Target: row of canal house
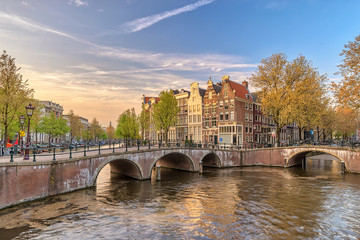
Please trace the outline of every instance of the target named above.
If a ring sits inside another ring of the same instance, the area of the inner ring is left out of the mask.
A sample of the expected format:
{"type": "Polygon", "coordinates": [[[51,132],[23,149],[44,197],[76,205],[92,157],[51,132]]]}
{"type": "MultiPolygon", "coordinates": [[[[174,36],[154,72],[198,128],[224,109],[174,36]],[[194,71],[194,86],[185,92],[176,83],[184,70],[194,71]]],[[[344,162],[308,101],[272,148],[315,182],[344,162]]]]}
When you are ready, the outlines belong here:
{"type": "MultiPolygon", "coordinates": [[[[169,132],[168,139],[175,142],[184,142],[187,140],[197,143],[208,143],[232,145],[248,146],[252,144],[272,144],[276,142],[275,137],[275,130],[276,128],[272,119],[262,114],[260,102],[256,93],[250,93],[248,86],[248,82],[244,81],[240,84],[230,80],[230,76],[224,76],[221,82],[214,84],[210,78],[207,84],[207,89],[202,89],[196,81],[190,85],[190,91],[183,90],[173,90],[174,95],[177,100],[180,110],[176,126],[172,127],[169,132]]],[[[283,127],[280,137],[281,142],[285,143],[289,141],[298,140],[298,131],[295,125],[283,127]]],[[[151,123],[149,129],[145,134],[145,138],[157,141],[165,138],[158,132],[151,123]]],[[[147,110],[151,112],[152,106],[158,102],[160,98],[152,98],[144,96],[143,101],[147,110]]]]}

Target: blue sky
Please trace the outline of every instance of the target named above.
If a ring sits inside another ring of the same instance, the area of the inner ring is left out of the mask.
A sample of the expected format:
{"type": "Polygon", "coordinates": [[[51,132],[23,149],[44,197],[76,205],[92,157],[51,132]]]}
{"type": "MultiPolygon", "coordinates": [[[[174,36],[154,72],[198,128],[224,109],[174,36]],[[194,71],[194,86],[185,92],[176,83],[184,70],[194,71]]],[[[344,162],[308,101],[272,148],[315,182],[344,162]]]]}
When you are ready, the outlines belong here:
{"type": "Polygon", "coordinates": [[[119,115],[129,107],[135,107],[139,110],[142,94],[156,96],[160,91],[168,88],[179,89],[183,88],[188,89],[192,82],[197,82],[204,87],[210,75],[215,82],[220,81],[222,75],[230,75],[232,80],[240,82],[249,77],[260,61],[274,53],[283,52],[291,60],[301,54],[311,61],[322,74],[327,73],[330,80],[338,81],[340,76],[334,75],[341,60],[339,55],[345,44],[360,34],[360,1],[354,0],[299,0],[295,1],[247,0],[21,0],[2,0],[0,11],[0,48],[16,58],[17,66],[21,67],[21,73],[35,91],[35,97],[42,100],[51,100],[63,105],[67,114],[71,108],[76,113],[90,120],[95,117],[106,127],[110,120],[114,123],[119,115]]]}

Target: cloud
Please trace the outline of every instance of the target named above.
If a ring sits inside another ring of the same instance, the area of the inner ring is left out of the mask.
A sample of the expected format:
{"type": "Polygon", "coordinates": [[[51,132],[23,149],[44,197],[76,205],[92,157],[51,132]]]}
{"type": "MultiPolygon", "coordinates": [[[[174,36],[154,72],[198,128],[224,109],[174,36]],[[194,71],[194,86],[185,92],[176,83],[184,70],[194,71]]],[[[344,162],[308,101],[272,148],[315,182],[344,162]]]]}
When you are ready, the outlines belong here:
{"type": "Polygon", "coordinates": [[[80,0],[71,0],[67,3],[70,5],[74,5],[78,7],[87,6],[88,6],[88,2],[80,0]]]}
{"type": "Polygon", "coordinates": [[[152,25],[167,18],[186,12],[192,11],[195,10],[200,7],[211,3],[215,1],[216,0],[200,0],[196,2],[177,9],[172,10],[142,18],[134,20],[135,21],[128,22],[121,25],[121,29],[125,32],[129,33],[139,31],[152,25]]]}
{"type": "Polygon", "coordinates": [[[31,6],[28,2],[24,1],[22,1],[21,4],[26,7],[31,7],[31,6]]]}

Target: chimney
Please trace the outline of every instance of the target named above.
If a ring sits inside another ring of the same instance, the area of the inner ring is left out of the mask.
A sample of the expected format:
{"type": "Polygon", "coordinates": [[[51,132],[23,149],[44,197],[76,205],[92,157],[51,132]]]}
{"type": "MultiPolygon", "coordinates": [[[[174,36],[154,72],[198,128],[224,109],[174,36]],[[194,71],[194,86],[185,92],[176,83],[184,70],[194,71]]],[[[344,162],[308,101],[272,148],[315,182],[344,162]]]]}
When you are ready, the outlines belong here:
{"type": "Polygon", "coordinates": [[[242,85],[246,86],[244,87],[248,89],[248,82],[244,80],[242,83],[242,85]]]}

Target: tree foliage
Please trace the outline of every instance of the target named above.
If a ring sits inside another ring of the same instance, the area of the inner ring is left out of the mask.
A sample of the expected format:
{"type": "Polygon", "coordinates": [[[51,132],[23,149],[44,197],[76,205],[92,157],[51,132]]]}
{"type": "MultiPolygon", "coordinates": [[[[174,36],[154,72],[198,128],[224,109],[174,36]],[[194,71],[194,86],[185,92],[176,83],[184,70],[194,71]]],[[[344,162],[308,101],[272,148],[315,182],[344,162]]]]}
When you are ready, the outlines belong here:
{"type": "Polygon", "coordinates": [[[20,68],[16,68],[15,59],[13,58],[4,51],[0,58],[0,124],[2,125],[4,132],[4,137],[5,141],[7,140],[9,127],[14,121],[18,122],[18,116],[25,112],[25,106],[33,97],[33,89],[28,89],[28,81],[22,79],[22,76],[19,72],[20,68]]]}
{"type": "Polygon", "coordinates": [[[61,117],[57,118],[54,112],[52,112],[48,115],[43,116],[42,121],[41,119],[40,131],[46,134],[48,134],[49,138],[49,144],[50,146],[51,139],[54,138],[59,137],[70,131],[70,127],[67,125],[67,121],[61,117]]]}
{"type": "Polygon", "coordinates": [[[101,138],[103,134],[103,130],[99,122],[95,117],[91,122],[89,127],[91,139],[95,139],[93,140],[99,139],[101,138]]]}
{"type": "Polygon", "coordinates": [[[141,134],[141,138],[143,139],[145,138],[145,134],[146,130],[148,130],[150,126],[150,112],[145,109],[145,105],[143,105],[142,108],[142,110],[138,117],[139,121],[140,128],[141,134]]]}
{"type": "Polygon", "coordinates": [[[135,139],[139,137],[139,125],[136,113],[134,108],[130,108],[132,109],[128,109],[122,113],[119,117],[117,121],[118,122],[116,130],[116,135],[121,138],[130,139],[135,139]]]}
{"type": "Polygon", "coordinates": [[[111,124],[110,122],[110,125],[106,128],[106,132],[108,139],[113,140],[115,137],[115,129],[111,124]]]}
{"type": "Polygon", "coordinates": [[[165,141],[166,145],[167,144],[168,132],[171,126],[175,126],[177,120],[177,116],[180,111],[179,107],[178,107],[176,98],[174,96],[172,91],[171,90],[169,91],[162,91],[159,96],[160,100],[157,104],[154,105],[153,119],[156,129],[164,133],[165,141]]]}
{"type": "Polygon", "coordinates": [[[261,90],[260,95],[263,113],[268,116],[271,116],[276,124],[276,134],[278,146],[280,143],[280,134],[281,128],[295,121],[302,129],[316,124],[320,117],[319,109],[319,105],[323,99],[323,94],[325,93],[323,84],[326,79],[326,75],[320,75],[312,65],[312,63],[301,56],[289,62],[286,55],[282,53],[278,53],[262,60],[256,71],[250,78],[255,87],[261,90]]]}
{"type": "Polygon", "coordinates": [[[341,105],[347,105],[356,109],[360,109],[360,35],[355,38],[354,42],[348,42],[340,55],[344,57],[341,64],[339,66],[340,73],[343,78],[340,83],[332,83],[334,94],[336,98],[341,105]]]}
{"type": "Polygon", "coordinates": [[[354,134],[356,129],[357,129],[359,122],[359,115],[358,111],[351,108],[347,106],[343,105],[344,106],[338,106],[336,109],[336,115],[335,122],[336,128],[335,126],[336,132],[336,137],[339,137],[343,139],[343,140],[347,140],[352,134],[354,134]]]}
{"type": "Polygon", "coordinates": [[[73,139],[78,138],[82,135],[81,134],[83,128],[83,124],[81,123],[80,116],[74,114],[73,110],[70,110],[68,114],[68,121],[70,129],[70,143],[72,143],[73,139]]]}

